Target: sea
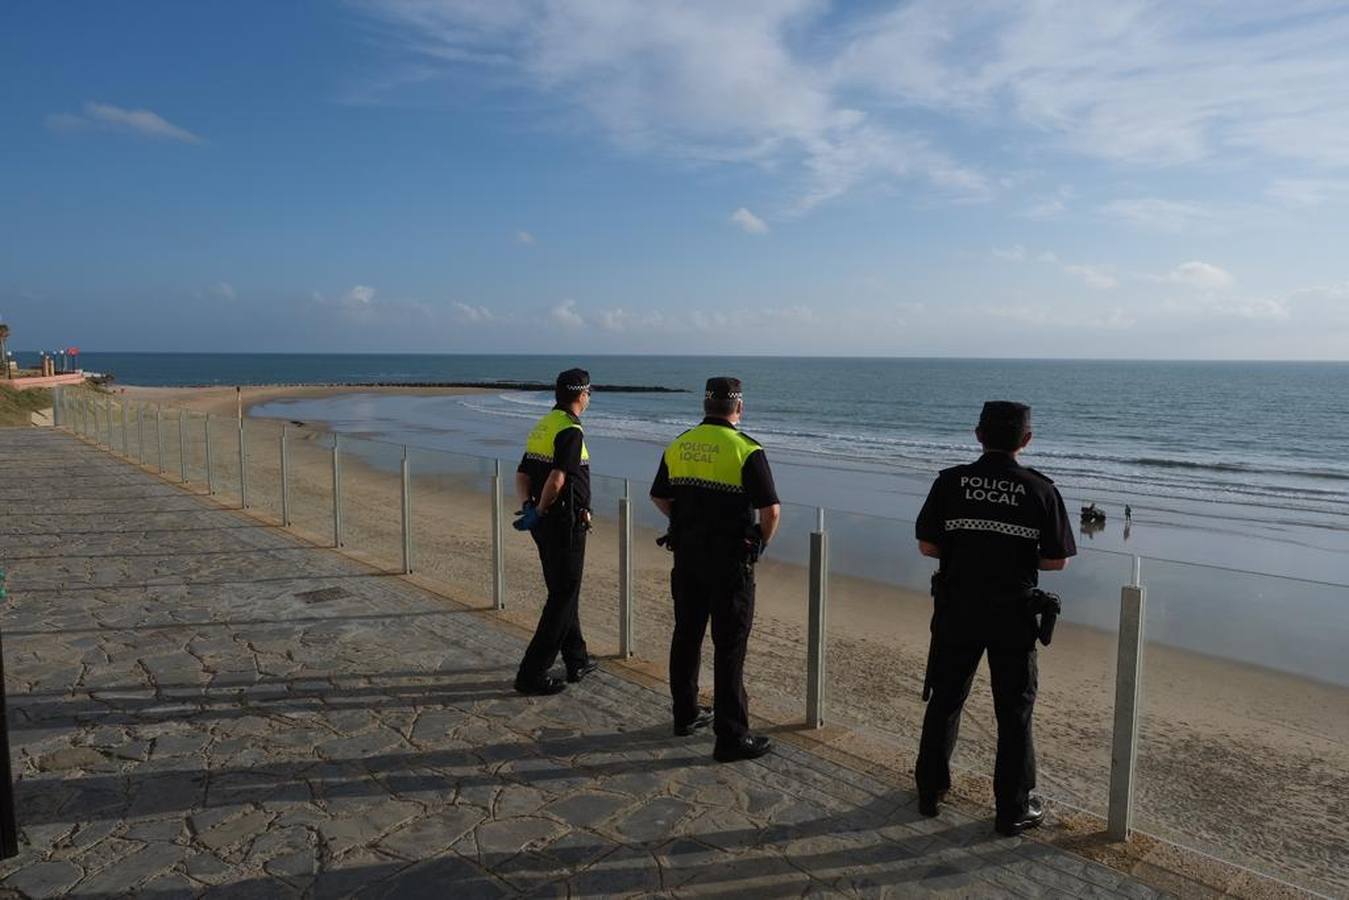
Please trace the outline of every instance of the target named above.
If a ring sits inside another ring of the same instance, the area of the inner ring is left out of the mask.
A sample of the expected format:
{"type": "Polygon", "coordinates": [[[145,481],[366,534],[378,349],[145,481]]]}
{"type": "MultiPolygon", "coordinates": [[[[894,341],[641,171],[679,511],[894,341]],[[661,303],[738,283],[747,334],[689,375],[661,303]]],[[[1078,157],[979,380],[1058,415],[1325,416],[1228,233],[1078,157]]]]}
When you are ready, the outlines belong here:
{"type": "MultiPolygon", "coordinates": [[[[84,369],[111,374],[117,383],[149,386],[534,381],[546,387],[562,368],[584,366],[596,384],[673,388],[673,393],[595,392],[585,419],[594,473],[630,480],[644,494],[664,443],[700,419],[703,382],[711,375],[734,375],[744,382],[746,410],[742,428],[766,446],[800,546],[821,515],[885,550],[860,555],[832,540],[831,549],[863,576],[911,555],[911,523],[937,470],[977,456],[973,428],[984,400],[1011,399],[1032,405],[1034,437],[1022,460],[1055,480],[1073,511],[1092,502],[1108,514],[1103,528],[1079,527],[1078,544],[1094,560],[1064,585],[1101,596],[1081,618],[1105,628],[1118,616],[1118,585],[1129,580],[1137,556],[1146,583],[1169,586],[1171,610],[1162,622],[1177,642],[1349,684],[1342,648],[1349,639],[1349,363],[770,357],[328,354],[170,354],[89,352],[80,357],[84,369]]],[[[262,404],[250,414],[314,422],[360,437],[515,462],[523,432],[552,402],[549,391],[491,390],[459,397],[356,394],[262,404]]],[[[925,575],[924,562],[913,559],[892,580],[917,586],[925,575]]]]}

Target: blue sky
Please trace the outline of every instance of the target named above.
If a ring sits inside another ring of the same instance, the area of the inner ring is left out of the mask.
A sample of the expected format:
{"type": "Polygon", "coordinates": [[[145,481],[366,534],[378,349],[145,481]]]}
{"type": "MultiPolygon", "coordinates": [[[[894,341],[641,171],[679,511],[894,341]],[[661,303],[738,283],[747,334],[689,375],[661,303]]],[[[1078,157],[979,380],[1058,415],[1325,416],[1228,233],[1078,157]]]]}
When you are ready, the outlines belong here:
{"type": "Polygon", "coordinates": [[[613,352],[1349,359],[1349,92],[1349,10],[1341,3],[823,2],[816,0],[663,3],[398,0],[100,4],[15,0],[0,9],[0,309],[19,347],[75,345],[101,350],[613,352]]]}

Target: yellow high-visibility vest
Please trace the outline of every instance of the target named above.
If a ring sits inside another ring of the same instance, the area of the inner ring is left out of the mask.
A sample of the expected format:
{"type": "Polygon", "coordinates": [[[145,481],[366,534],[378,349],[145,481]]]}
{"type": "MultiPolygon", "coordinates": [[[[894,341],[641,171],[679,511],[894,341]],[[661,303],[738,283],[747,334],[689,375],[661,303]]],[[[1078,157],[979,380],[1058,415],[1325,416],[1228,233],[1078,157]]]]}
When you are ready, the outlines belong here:
{"type": "Polygon", "coordinates": [[[682,434],[667,447],[664,456],[671,486],[699,487],[735,493],[743,493],[743,467],[746,460],[762,446],[731,426],[703,423],[682,434]]]}
{"type": "MultiPolygon", "coordinates": [[[[555,439],[564,431],[571,428],[583,430],[566,410],[553,409],[542,417],[528,435],[525,453],[525,458],[551,465],[554,459],[555,439]]],[[[582,436],[581,461],[588,464],[589,458],[588,449],[582,436]]]]}

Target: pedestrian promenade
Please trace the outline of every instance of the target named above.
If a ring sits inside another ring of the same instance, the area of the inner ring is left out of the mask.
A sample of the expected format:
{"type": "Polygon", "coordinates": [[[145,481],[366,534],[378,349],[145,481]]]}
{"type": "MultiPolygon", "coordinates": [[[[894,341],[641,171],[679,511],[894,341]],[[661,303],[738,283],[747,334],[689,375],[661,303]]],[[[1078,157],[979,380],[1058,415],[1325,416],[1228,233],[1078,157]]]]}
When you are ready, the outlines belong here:
{"type": "Polygon", "coordinates": [[[605,670],[555,698],[522,698],[510,689],[523,641],[480,611],[469,611],[175,487],[59,431],[0,429],[0,565],[9,571],[10,598],[0,611],[22,853],[0,864],[0,895],[32,896],[388,897],[609,896],[1155,896],[1159,893],[1121,874],[1030,839],[996,837],[991,822],[948,810],[931,821],[917,816],[915,795],[778,741],[778,752],[753,763],[712,763],[710,736],[677,739],[670,734],[667,695],[605,670]]]}

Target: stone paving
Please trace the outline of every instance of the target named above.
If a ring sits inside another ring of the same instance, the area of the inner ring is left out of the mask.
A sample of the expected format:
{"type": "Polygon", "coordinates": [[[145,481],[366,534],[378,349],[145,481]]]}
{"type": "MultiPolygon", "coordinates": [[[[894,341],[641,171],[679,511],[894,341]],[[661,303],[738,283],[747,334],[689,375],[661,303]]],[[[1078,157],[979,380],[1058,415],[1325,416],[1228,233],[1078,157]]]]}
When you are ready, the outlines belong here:
{"type": "Polygon", "coordinates": [[[914,795],[786,745],[760,761],[719,766],[710,759],[711,737],[672,738],[664,694],[604,671],[556,698],[521,698],[509,686],[523,643],[479,612],[470,612],[185,492],[57,430],[0,430],[0,564],[10,571],[11,596],[1,616],[22,853],[0,864],[0,896],[443,897],[658,895],[677,896],[1155,896],[1157,892],[1118,873],[1031,840],[996,838],[989,822],[947,811],[932,821],[917,816],[914,795]]]}

